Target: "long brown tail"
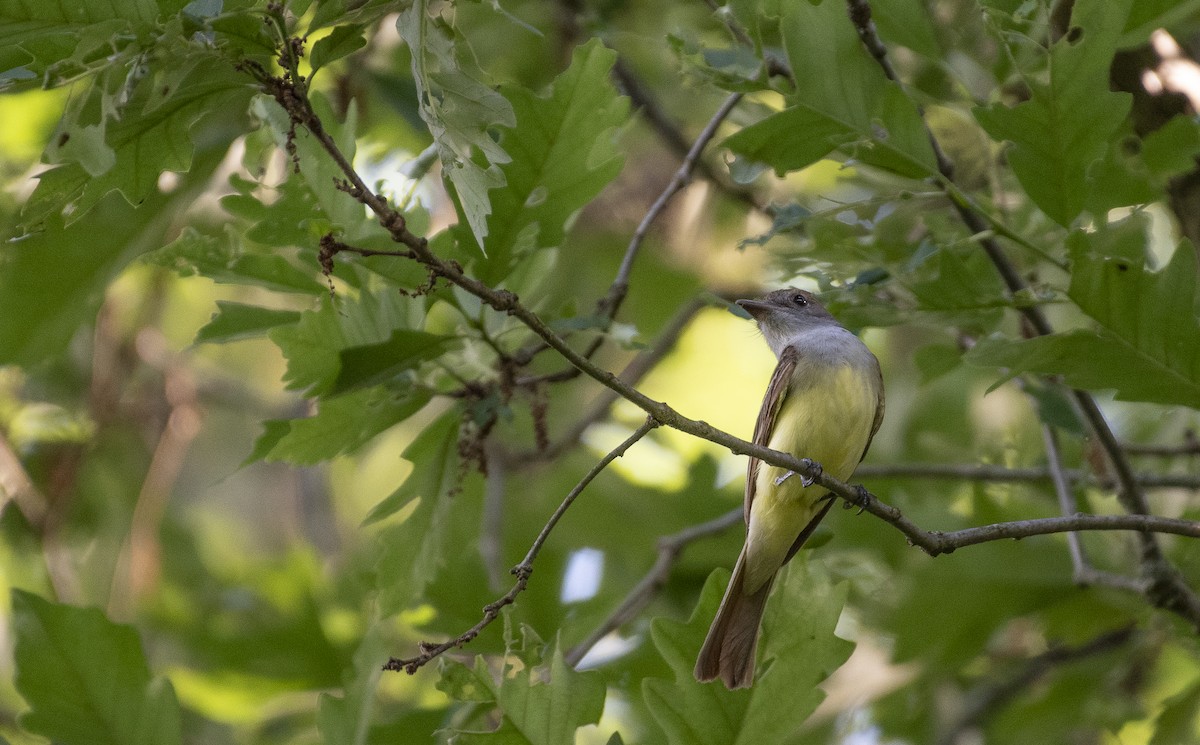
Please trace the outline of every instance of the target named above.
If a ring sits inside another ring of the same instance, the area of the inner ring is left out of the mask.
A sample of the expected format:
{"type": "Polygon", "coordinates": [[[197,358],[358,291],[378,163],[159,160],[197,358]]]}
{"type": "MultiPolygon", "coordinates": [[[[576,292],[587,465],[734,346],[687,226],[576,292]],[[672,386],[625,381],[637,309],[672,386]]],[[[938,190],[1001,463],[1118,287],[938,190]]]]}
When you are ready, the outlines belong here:
{"type": "Polygon", "coordinates": [[[699,655],[694,673],[698,681],[705,682],[720,678],[729,689],[747,687],[753,682],[756,649],[760,624],[773,579],[751,595],[743,592],[745,553],[744,548],[734,568],[734,572],[699,655]]]}

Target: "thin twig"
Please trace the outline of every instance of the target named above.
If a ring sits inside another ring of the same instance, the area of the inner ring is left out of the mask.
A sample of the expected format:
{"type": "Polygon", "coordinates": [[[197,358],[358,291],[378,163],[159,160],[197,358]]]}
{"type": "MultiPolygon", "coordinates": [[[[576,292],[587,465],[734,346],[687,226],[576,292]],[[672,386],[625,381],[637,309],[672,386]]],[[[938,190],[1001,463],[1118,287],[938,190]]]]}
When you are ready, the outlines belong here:
{"type": "MultiPolygon", "coordinates": [[[[665,112],[652,94],[627,64],[624,58],[619,56],[613,66],[613,76],[649,125],[669,149],[682,158],[690,152],[691,146],[681,131],[665,112]]],[[[770,205],[762,203],[751,189],[738,186],[722,175],[707,161],[702,158],[697,160],[695,169],[704,179],[713,184],[724,194],[767,216],[773,216],[776,210],[770,205]]]]}
{"type": "MultiPolygon", "coordinates": [[[[1080,536],[1073,531],[1065,534],[1073,569],[1073,579],[1077,585],[1083,587],[1100,585],[1143,594],[1147,588],[1147,583],[1141,579],[1099,570],[1092,566],[1086,557],[1080,536]]],[[[1077,512],[1077,506],[1069,484],[1069,477],[1062,465],[1056,431],[1049,424],[1041,427],[1056,494],[1062,514],[1067,516],[1077,512]]]]}
{"type": "Polygon", "coordinates": [[[615,316],[627,293],[634,261],[652,225],[662,213],[671,199],[691,181],[692,174],[701,154],[715,135],[717,130],[742,98],[742,93],[733,93],[726,99],[706,124],[670,181],[647,211],[631,238],[616,276],[603,303],[604,311],[610,318],[615,316]]]}
{"type": "Polygon", "coordinates": [[[576,666],[599,641],[637,616],[640,612],[664,586],[671,570],[684,548],[698,540],[722,533],[742,521],[743,509],[739,507],[716,518],[684,529],[678,532],[661,538],[658,543],[658,556],[653,566],[606,619],[583,640],[568,651],[564,658],[568,665],[576,666]]]}
{"type": "Polygon", "coordinates": [[[4,507],[8,501],[14,502],[28,523],[35,528],[40,528],[47,515],[48,509],[47,499],[38,489],[2,430],[0,430],[0,508],[4,507]]]}
{"type": "Polygon", "coordinates": [[[422,666],[449,650],[463,646],[478,636],[480,632],[496,619],[504,607],[512,604],[518,595],[525,590],[534,568],[533,564],[554,528],[579,495],[604,468],[617,458],[622,456],[630,447],[659,425],[652,418],[648,418],[638,429],[597,463],[574,487],[547,521],[525,556],[510,572],[517,578],[513,586],[505,595],[484,607],[481,620],[459,636],[442,643],[421,642],[419,646],[421,653],[415,657],[404,659],[392,658],[383,666],[383,670],[404,671],[413,674],[422,666]]]}
{"type": "MultiPolygon", "coordinates": [[[[691,181],[693,173],[702,153],[715,135],[717,130],[742,97],[742,93],[735,93],[727,97],[698,136],[670,181],[649,208],[633,234],[624,254],[617,273],[604,296],[596,304],[597,315],[602,319],[601,333],[597,335],[583,354],[584,358],[591,359],[607,339],[605,333],[609,329],[628,293],[633,265],[650,228],[659,217],[673,197],[691,181]]],[[[554,382],[560,382],[578,377],[580,370],[574,367],[553,375],[554,382]]],[[[544,345],[530,346],[526,355],[513,355],[517,360],[525,360],[538,350],[543,349],[544,345]]]]}

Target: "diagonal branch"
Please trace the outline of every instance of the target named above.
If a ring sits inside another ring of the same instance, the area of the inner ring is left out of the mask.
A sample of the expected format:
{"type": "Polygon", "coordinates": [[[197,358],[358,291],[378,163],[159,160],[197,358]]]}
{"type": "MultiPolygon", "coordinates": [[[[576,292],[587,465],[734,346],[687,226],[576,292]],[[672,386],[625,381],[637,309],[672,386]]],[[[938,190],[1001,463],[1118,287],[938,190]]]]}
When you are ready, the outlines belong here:
{"type": "MultiPolygon", "coordinates": [[[[1074,532],[1068,532],[1066,537],[1073,568],[1073,577],[1077,585],[1082,586],[1102,585],[1144,594],[1147,588],[1146,583],[1141,580],[1098,570],[1088,562],[1082,544],[1081,536],[1074,532]]],[[[1075,511],[1075,502],[1065,470],[1062,466],[1056,430],[1051,426],[1044,424],[1042,430],[1056,494],[1061,511],[1065,517],[1075,511]]]]}
{"type": "Polygon", "coordinates": [[[498,617],[503,608],[514,603],[517,596],[526,589],[534,568],[533,564],[552,531],[575,500],[599,473],[616,458],[620,457],[633,445],[659,424],[649,417],[636,431],[593,466],[567,495],[545,524],[523,559],[510,571],[516,578],[514,585],[506,594],[484,607],[482,619],[459,636],[441,643],[420,642],[419,646],[421,653],[415,657],[403,659],[391,658],[384,664],[383,670],[404,671],[413,674],[421,667],[447,651],[463,646],[475,638],[498,617]]]}

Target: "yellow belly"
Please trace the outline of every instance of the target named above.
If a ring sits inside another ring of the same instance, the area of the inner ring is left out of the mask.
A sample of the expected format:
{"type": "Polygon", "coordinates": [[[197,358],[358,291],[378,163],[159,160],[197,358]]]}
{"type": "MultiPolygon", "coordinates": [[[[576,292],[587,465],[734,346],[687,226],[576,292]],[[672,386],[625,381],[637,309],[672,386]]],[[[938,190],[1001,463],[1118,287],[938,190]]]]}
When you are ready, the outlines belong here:
{"type": "MultiPolygon", "coordinates": [[[[806,370],[789,391],[776,418],[776,425],[769,441],[770,448],[813,460],[821,464],[826,474],[843,481],[848,480],[859,462],[870,438],[877,405],[877,392],[873,384],[873,372],[859,373],[844,365],[820,370],[806,370]]],[[[776,486],[776,482],[787,470],[763,464],[759,468],[748,530],[745,590],[752,593],[772,577],[782,564],[791,546],[819,509],[818,500],[829,492],[820,486],[803,487],[801,475],[791,476],[776,486]]]]}

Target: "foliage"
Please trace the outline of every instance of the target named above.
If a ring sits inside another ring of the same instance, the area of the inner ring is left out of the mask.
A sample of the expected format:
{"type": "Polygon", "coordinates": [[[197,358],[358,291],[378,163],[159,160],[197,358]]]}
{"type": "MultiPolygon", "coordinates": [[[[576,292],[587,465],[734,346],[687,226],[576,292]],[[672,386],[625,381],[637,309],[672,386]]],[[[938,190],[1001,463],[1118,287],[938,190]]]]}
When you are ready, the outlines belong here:
{"type": "Polygon", "coordinates": [[[743,535],[707,522],[740,506],[742,460],[727,449],[660,425],[595,477],[555,523],[547,522],[564,497],[646,417],[608,372],[676,410],[745,439],[773,360],[728,301],[767,286],[808,286],[882,358],[888,414],[857,480],[924,530],[956,531],[1071,513],[1123,514],[1135,501],[1124,475],[1141,473],[1151,514],[1194,521],[1200,484],[1200,294],[1197,289],[1199,123],[1161,54],[1200,32],[1200,2],[899,0],[592,3],[353,0],[0,0],[0,226],[0,552],[12,675],[0,683],[0,741],[16,743],[469,743],[1194,742],[1200,723],[1200,612],[1163,577],[1200,588],[1200,558],[1194,538],[1097,531],[988,542],[931,559],[884,520],[837,510],[777,581],[765,620],[756,685],[740,692],[693,681],[691,669],[743,535]],[[1135,464],[1124,470],[1088,412],[1093,400],[1135,464]],[[596,366],[583,374],[545,339],[560,340],[596,366]],[[1073,483],[1058,495],[1050,477],[1061,461],[1073,483]],[[413,676],[382,669],[427,654],[413,676]]]}

